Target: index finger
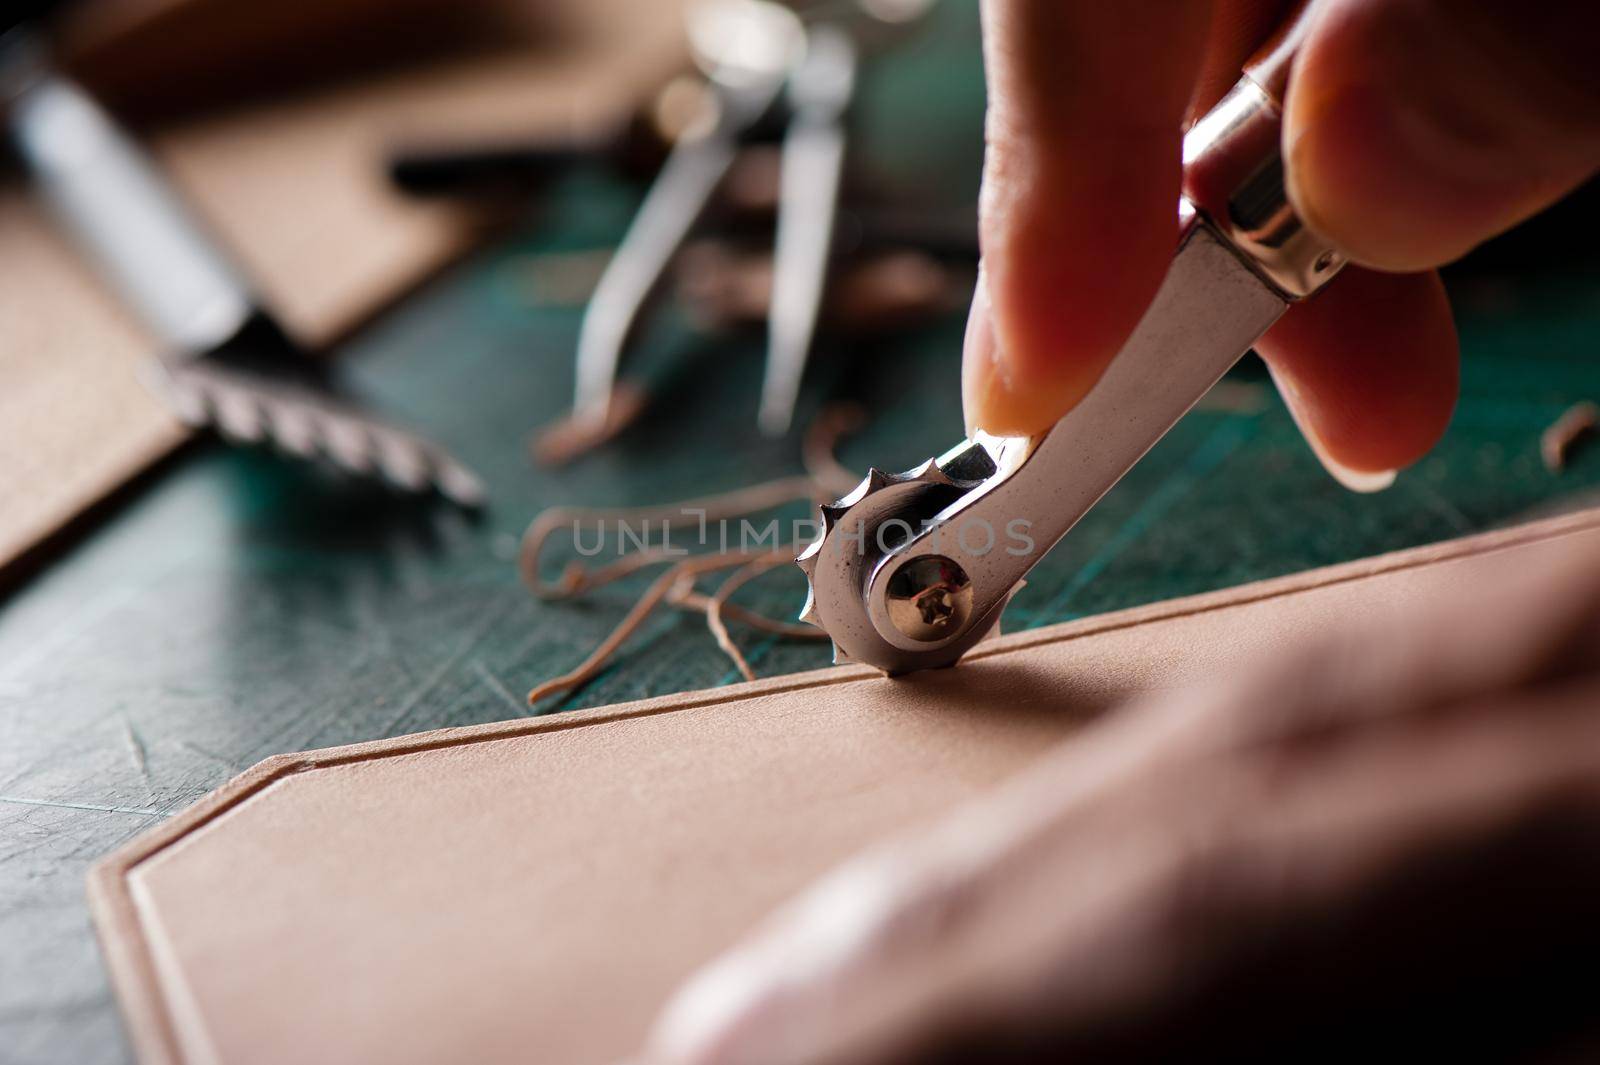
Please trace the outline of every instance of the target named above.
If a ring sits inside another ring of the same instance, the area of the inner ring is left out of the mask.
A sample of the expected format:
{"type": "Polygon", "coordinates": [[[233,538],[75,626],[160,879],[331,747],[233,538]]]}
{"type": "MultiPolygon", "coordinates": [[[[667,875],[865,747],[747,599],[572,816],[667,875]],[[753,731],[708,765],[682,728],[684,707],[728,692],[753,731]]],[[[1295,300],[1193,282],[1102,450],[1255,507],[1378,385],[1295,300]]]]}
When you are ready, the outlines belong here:
{"type": "Polygon", "coordinates": [[[962,388],[970,427],[1008,435],[1033,433],[1050,425],[1087,393],[1140,317],[1164,275],[1176,240],[1183,122],[1196,87],[1211,26],[1210,3],[1151,0],[984,0],[985,57],[990,97],[980,222],[984,264],[968,330],[962,388]]]}

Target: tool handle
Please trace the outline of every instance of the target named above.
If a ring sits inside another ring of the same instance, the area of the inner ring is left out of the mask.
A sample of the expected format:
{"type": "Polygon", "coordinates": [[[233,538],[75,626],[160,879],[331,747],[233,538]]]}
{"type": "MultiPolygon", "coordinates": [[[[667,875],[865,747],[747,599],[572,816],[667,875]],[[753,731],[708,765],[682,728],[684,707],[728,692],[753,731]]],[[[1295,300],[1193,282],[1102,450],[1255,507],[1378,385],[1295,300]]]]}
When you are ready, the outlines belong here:
{"type": "Polygon", "coordinates": [[[252,315],[256,304],[251,289],[179,199],[154,163],[81,88],[49,69],[42,69],[12,97],[10,116],[12,139],[53,210],[165,344],[192,355],[206,352],[236,334],[252,315]]]}
{"type": "Polygon", "coordinates": [[[1302,299],[1316,292],[1334,276],[1345,262],[1338,250],[1305,227],[1288,198],[1281,150],[1282,102],[1295,55],[1308,28],[1307,5],[1303,5],[1245,66],[1243,76],[1230,92],[1190,129],[1184,140],[1184,196],[1235,252],[1287,301],[1302,299]]]}
{"type": "Polygon", "coordinates": [[[1309,0],[1299,0],[1286,13],[1277,30],[1243,65],[1242,74],[1256,85],[1280,109],[1283,103],[1293,62],[1310,29],[1309,0]]]}

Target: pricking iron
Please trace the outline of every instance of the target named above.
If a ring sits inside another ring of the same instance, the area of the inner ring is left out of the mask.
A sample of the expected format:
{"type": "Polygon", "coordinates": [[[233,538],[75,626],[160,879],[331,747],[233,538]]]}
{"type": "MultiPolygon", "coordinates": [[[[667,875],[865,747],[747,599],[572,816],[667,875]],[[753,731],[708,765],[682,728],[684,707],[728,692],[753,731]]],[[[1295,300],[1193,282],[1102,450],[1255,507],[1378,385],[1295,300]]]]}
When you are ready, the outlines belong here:
{"type": "Polygon", "coordinates": [[[1094,387],[1078,406],[1042,435],[999,439],[982,433],[909,472],[891,476],[875,469],[851,494],[821,510],[822,533],[796,560],[808,576],[809,593],[801,618],[823,628],[833,639],[836,661],[864,662],[891,674],[952,665],[991,631],[1026,573],[1137,462],[1294,302],[1318,292],[1344,265],[1342,255],[1306,229],[1287,200],[1280,150],[1281,98],[1304,18],[1252,63],[1230,93],[1190,129],[1183,142],[1184,194],[1179,204],[1180,237],[1171,266],[1144,318],[1094,387]]]}

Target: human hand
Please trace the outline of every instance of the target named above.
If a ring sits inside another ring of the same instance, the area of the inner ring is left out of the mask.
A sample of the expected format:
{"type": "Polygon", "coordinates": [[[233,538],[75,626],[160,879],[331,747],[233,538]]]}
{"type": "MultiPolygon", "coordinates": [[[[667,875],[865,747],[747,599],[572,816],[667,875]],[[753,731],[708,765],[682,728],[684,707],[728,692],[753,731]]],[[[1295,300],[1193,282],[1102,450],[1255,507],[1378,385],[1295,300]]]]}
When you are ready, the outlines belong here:
{"type": "MultiPolygon", "coordinates": [[[[1457,342],[1444,289],[1433,269],[1551,204],[1600,168],[1600,71],[1592,52],[1600,33],[1600,5],[1499,0],[1315,0],[1286,94],[1283,148],[1290,198],[1307,224],[1362,265],[1348,268],[1315,298],[1295,307],[1256,345],[1314,451],[1333,475],[1352,489],[1379,489],[1436,442],[1453,410],[1457,380],[1457,342]]],[[[981,223],[983,267],[968,326],[962,389],[969,426],[1008,436],[1044,430],[1085,396],[1138,320],[1163,277],[1175,247],[1181,129],[1227,92],[1244,62],[1297,5],[1283,0],[1117,0],[983,0],[985,51],[990,93],[981,223]]]]}
{"type": "Polygon", "coordinates": [[[935,827],[859,858],[819,884],[691,982],[664,1014],[645,1060],[652,1065],[834,1065],[908,1061],[1209,1060],[1345,1060],[1383,1049],[1436,1059],[1511,1058],[1596,1029],[1586,972],[1600,938],[1600,559],[1592,555],[1556,557],[1462,590],[1454,600],[1399,604],[1202,690],[1157,695],[1090,728],[995,793],[935,827]]]}

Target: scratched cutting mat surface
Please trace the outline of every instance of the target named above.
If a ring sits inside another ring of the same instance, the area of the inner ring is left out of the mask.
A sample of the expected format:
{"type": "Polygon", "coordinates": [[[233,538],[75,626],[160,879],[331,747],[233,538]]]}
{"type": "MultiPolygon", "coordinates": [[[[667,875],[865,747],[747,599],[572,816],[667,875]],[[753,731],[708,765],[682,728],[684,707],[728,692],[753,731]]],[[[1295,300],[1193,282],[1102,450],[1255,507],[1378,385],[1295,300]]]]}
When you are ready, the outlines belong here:
{"type": "MultiPolygon", "coordinates": [[[[573,666],[610,630],[642,585],[617,585],[582,603],[538,604],[520,586],[512,565],[518,533],[539,508],[555,503],[638,504],[677,500],[797,470],[797,441],[763,442],[753,428],[761,340],[753,335],[702,342],[669,314],[646,345],[659,362],[677,367],[655,412],[620,443],[561,471],[534,470],[523,446],[530,428],[557,417],[567,401],[579,310],[544,302],[528,264],[540,253],[605,246],[625,225],[633,193],[587,180],[558,190],[541,227],[462,266],[365,334],[349,354],[361,380],[386,408],[437,434],[487,477],[496,504],[480,521],[342,486],[267,457],[198,447],[168,467],[116,514],[0,605],[0,1061],[94,1063],[128,1058],[83,906],[83,874],[93,860],[266,755],[527,714],[520,695],[533,683],[573,666]]],[[[1600,279],[1566,278],[1555,283],[1475,280],[1460,292],[1466,361],[1461,407],[1446,441],[1384,495],[1352,497],[1322,475],[1255,365],[1236,371],[1228,402],[1191,413],[1035,573],[1008,615],[1008,627],[1036,625],[1280,574],[1470,532],[1590,500],[1600,485],[1600,447],[1581,451],[1563,474],[1547,473],[1538,456],[1538,433],[1572,401],[1600,397],[1600,279]]],[[[956,360],[962,325],[956,317],[891,341],[853,347],[825,343],[809,386],[811,411],[823,394],[858,398],[878,413],[873,425],[842,448],[847,464],[905,468],[960,438],[956,360]]],[[[546,712],[727,683],[736,678],[695,616],[658,615],[601,678],[546,712]]],[[[824,648],[737,632],[758,672],[770,674],[824,665],[824,648]]],[[[777,572],[739,600],[779,615],[793,612],[803,589],[798,573],[777,572]]],[[[862,122],[889,116],[915,77],[882,84],[862,122]]],[[[926,173],[942,161],[928,148],[896,152],[891,164],[926,173]]],[[[968,147],[942,162],[973,172],[968,147]]],[[[979,106],[970,91],[964,115],[975,131],[979,106]]]]}

